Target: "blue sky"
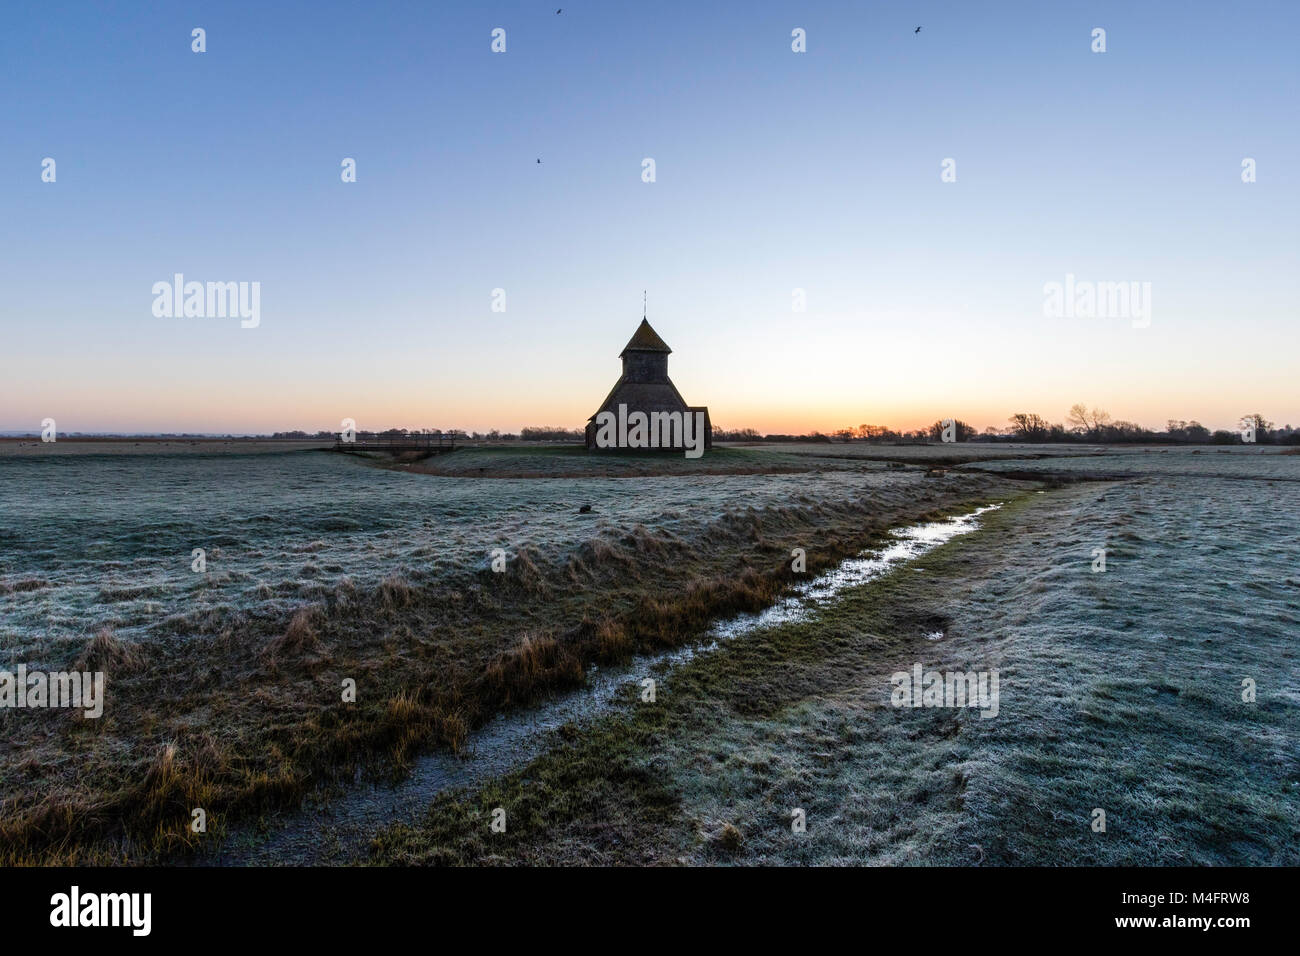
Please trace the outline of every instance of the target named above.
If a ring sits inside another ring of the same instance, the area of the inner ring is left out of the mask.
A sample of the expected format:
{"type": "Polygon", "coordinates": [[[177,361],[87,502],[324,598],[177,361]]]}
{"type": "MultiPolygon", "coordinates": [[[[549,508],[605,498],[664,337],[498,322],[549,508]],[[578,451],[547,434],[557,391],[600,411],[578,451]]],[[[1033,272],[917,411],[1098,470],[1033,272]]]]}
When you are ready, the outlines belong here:
{"type": "Polygon", "coordinates": [[[389,425],[516,429],[524,424],[581,424],[609,389],[648,288],[650,321],[675,350],[670,371],[688,401],[710,405],[715,424],[787,431],[875,422],[910,428],[951,414],[983,427],[1025,410],[1059,421],[1076,400],[1152,426],[1177,416],[1224,428],[1248,410],[1300,426],[1296,365],[1300,292],[1299,5],[1292,3],[878,3],[574,4],[129,3],[11,5],[0,41],[0,208],[7,226],[0,237],[0,429],[33,428],[53,416],[62,430],[252,431],[389,425]],[[225,318],[155,318],[150,287],[179,271],[192,280],[261,282],[261,325],[251,330],[225,318]],[[1084,280],[1151,282],[1150,327],[1115,318],[1045,318],[1042,286],[1072,273],[1084,280]],[[342,158],[357,159],[357,183],[340,182],[342,158]],[[1258,182],[1241,183],[1242,158],[1256,159],[1258,182]],[[494,27],[507,30],[507,53],[490,52],[494,27]],[[793,28],[807,30],[807,53],[790,51],[793,28]],[[57,160],[57,182],[41,182],[42,158],[57,160]],[[1106,53],[1090,51],[1092,28],[1106,29],[1106,53]],[[207,52],[191,52],[192,28],[206,29],[207,52]],[[957,182],[940,182],[940,162],[955,159],[957,182]],[[492,289],[506,289],[507,312],[491,312],[492,289]],[[807,312],[792,312],[792,289],[806,289],[807,312]],[[641,182],[643,158],[656,160],[656,182],[641,182]]]}

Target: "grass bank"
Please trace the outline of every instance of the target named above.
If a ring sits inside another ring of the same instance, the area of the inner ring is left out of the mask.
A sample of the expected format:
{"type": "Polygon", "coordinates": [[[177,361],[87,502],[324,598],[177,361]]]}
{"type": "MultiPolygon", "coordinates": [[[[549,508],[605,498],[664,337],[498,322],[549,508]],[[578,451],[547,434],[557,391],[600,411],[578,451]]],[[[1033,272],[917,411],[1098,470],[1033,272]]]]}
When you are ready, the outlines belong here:
{"type": "Polygon", "coordinates": [[[861,470],[863,462],[827,460],[796,454],[758,449],[716,447],[700,458],[691,459],[678,452],[591,452],[580,445],[486,446],[461,447],[451,453],[419,459],[375,456],[374,461],[382,467],[448,477],[511,478],[592,477],[662,477],[696,475],[741,475],[788,474],[830,470],[861,470]]]}
{"type": "Polygon", "coordinates": [[[0,854],[5,863],[146,862],[204,849],[232,822],[298,803],[312,788],[344,783],[359,773],[400,773],[420,747],[457,747],[469,729],[498,712],[580,683],[589,664],[690,641],[719,616],[766,607],[790,585],[789,554],[793,546],[807,549],[809,571],[824,568],[874,542],[891,527],[1002,495],[1015,484],[991,475],[929,480],[918,477],[844,502],[761,509],[734,507],[691,539],[637,526],[591,539],[570,554],[546,555],[522,549],[500,574],[487,571],[420,587],[396,576],[369,590],[341,583],[324,600],[290,615],[215,615],[191,633],[133,645],[104,632],[88,642],[80,663],[107,671],[112,704],[99,721],[53,711],[0,715],[9,753],[1,777],[0,854]],[[189,827],[195,807],[207,811],[208,833],[195,835],[189,827]],[[356,702],[343,701],[344,681],[356,682],[356,702]]]}

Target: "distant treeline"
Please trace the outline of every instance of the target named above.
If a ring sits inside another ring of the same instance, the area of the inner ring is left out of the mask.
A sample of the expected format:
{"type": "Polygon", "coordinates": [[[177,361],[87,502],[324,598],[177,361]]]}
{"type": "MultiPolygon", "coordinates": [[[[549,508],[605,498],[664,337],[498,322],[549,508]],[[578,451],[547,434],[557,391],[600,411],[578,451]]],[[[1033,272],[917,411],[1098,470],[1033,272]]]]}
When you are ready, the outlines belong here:
{"type": "MultiPolygon", "coordinates": [[[[441,434],[458,438],[470,437],[464,430],[454,429],[423,428],[419,429],[390,428],[383,430],[356,430],[355,434],[358,439],[415,437],[430,434],[441,434]]],[[[340,432],[323,430],[312,433],[299,430],[272,433],[271,439],[302,440],[337,440],[340,436],[340,432]]]]}
{"type": "Polygon", "coordinates": [[[897,431],[887,426],[863,424],[826,433],[818,431],[800,435],[761,434],[753,428],[731,429],[715,426],[713,432],[714,441],[793,442],[863,442],[884,444],[938,442],[949,432],[952,441],[1043,443],[1237,444],[1251,441],[1262,444],[1300,444],[1300,430],[1288,425],[1278,427],[1258,413],[1242,416],[1237,430],[1211,430],[1196,421],[1168,420],[1165,430],[1152,430],[1131,422],[1115,420],[1104,410],[1075,405],[1067,415],[1065,423],[1052,423],[1037,413],[1015,413],[1009,417],[1007,425],[1001,427],[989,426],[981,432],[963,420],[940,420],[923,429],[897,431]]]}
{"type": "MultiPolygon", "coordinates": [[[[954,442],[1205,444],[1235,444],[1252,441],[1262,444],[1300,444],[1300,430],[1288,425],[1278,427],[1258,413],[1241,416],[1237,430],[1212,430],[1195,421],[1169,420],[1164,430],[1152,430],[1131,422],[1113,419],[1108,412],[1079,404],[1072,407],[1063,423],[1053,423],[1037,413],[1019,412],[1010,416],[1004,427],[989,426],[982,431],[960,419],[936,421],[926,428],[900,432],[887,426],[864,424],[827,433],[819,431],[802,434],[762,434],[752,428],[731,429],[713,426],[714,442],[862,442],[883,444],[941,442],[948,432],[954,442]]],[[[405,437],[438,432],[461,439],[493,441],[582,442],[585,434],[581,429],[550,426],[524,426],[518,434],[493,430],[486,432],[431,428],[415,429],[392,428],[381,431],[357,431],[358,438],[385,437],[405,437]]],[[[291,431],[273,433],[275,439],[335,440],[339,433],[329,431],[291,431]]]]}
{"type": "MultiPolygon", "coordinates": [[[[437,428],[423,428],[417,429],[391,428],[380,431],[366,430],[356,430],[356,436],[361,439],[376,438],[393,438],[416,437],[427,434],[441,434],[461,439],[499,441],[553,441],[580,442],[584,440],[584,432],[579,429],[567,429],[560,426],[529,426],[523,428],[519,434],[504,432],[494,429],[487,432],[468,431],[456,428],[441,429],[437,428]]],[[[320,431],[313,433],[296,430],[273,433],[272,439],[302,440],[336,440],[340,434],[335,431],[320,431]]]]}

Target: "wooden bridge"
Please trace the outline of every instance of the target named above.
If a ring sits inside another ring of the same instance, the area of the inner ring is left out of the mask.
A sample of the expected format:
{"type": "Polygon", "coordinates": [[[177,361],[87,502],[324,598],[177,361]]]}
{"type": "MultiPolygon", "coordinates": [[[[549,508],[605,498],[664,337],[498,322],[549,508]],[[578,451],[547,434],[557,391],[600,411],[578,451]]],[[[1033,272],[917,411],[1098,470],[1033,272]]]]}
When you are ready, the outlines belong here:
{"type": "Polygon", "coordinates": [[[353,454],[364,453],[386,453],[394,455],[413,453],[423,455],[434,455],[455,451],[455,435],[443,433],[422,433],[403,435],[381,435],[358,433],[351,442],[340,438],[334,445],[334,451],[353,454]]]}

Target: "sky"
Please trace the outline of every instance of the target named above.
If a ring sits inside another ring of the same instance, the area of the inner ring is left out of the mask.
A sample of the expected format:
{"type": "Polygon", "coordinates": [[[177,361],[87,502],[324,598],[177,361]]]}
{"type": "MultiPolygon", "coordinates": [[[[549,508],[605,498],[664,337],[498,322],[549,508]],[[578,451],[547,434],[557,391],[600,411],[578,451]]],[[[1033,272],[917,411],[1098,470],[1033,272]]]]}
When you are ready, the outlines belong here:
{"type": "Polygon", "coordinates": [[[1025,411],[1059,422],[1077,401],[1154,428],[1175,417],[1225,429],[1247,412],[1300,427],[1300,3],[1103,2],[513,3],[314,3],[25,3],[6,6],[0,60],[0,430],[116,431],[237,433],[402,426],[514,431],[525,425],[581,426],[609,391],[643,310],[673,350],[669,371],[687,402],[709,406],[714,426],[790,433],[875,423],[910,429],[950,416],[983,428],[1025,411]],[[224,316],[155,316],[155,284],[185,281],[260,283],[257,327],[224,316]],[[1047,315],[1045,286],[1136,282],[1148,314],[1047,315]],[[355,159],[356,182],[342,181],[343,159],[355,159]],[[505,30],[505,53],[492,52],[493,29],[505,30]],[[192,51],[194,28],[205,30],[206,52],[192,51]],[[792,51],[794,29],[805,31],[807,52],[792,51]],[[1254,159],[1255,182],[1243,182],[1243,160],[1254,159]]]}

